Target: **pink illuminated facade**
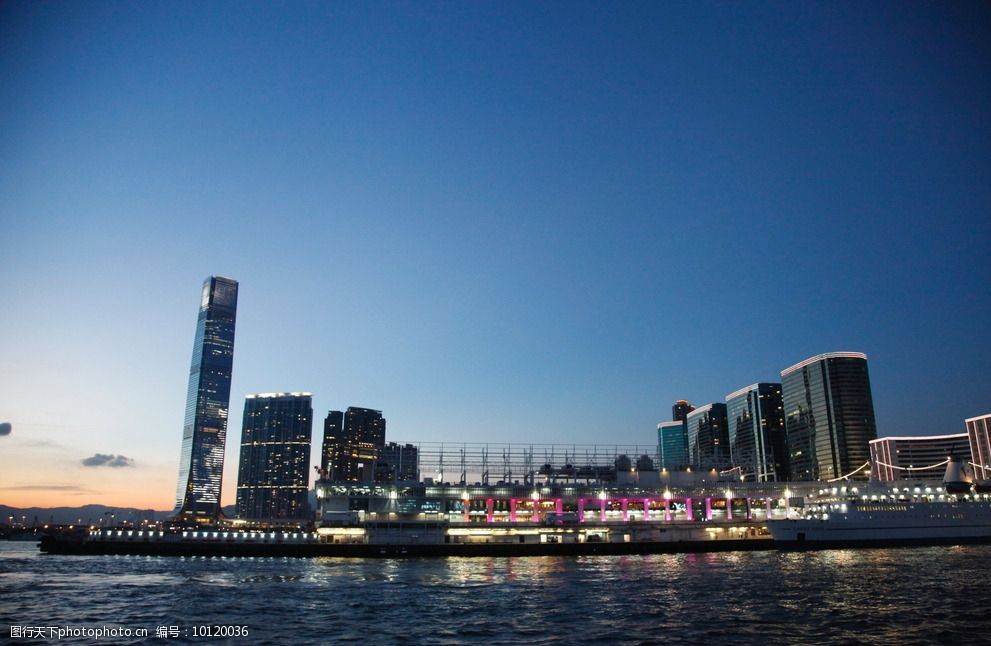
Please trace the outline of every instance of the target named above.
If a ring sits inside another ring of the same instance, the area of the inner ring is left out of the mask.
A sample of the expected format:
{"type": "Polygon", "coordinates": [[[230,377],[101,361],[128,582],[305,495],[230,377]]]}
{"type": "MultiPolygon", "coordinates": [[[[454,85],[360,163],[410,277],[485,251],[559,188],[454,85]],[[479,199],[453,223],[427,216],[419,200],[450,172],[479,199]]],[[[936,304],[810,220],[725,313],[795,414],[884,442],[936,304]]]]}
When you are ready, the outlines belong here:
{"type": "Polygon", "coordinates": [[[971,465],[976,480],[981,481],[991,480],[991,413],[978,417],[970,418],[965,421],[971,454],[971,465]]]}
{"type": "Polygon", "coordinates": [[[952,456],[969,463],[971,457],[971,450],[967,433],[946,435],[924,436],[884,437],[869,441],[871,464],[876,479],[883,481],[910,480],[942,480],[945,472],[947,459],[952,456]]]}

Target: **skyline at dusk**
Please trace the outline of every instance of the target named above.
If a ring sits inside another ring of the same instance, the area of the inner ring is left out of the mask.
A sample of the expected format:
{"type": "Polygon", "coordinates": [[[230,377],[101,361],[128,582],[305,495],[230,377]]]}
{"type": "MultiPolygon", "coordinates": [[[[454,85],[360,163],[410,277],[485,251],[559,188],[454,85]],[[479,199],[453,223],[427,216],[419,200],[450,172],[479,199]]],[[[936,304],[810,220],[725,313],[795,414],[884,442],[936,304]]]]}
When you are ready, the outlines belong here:
{"type": "Polygon", "coordinates": [[[866,352],[879,437],[962,433],[965,419],[991,412],[990,265],[983,258],[991,240],[991,13],[985,5],[662,5],[397,3],[266,5],[6,3],[0,7],[0,249],[5,262],[0,289],[0,420],[13,426],[1,439],[0,503],[19,507],[99,504],[172,509],[196,316],[203,279],[220,274],[240,283],[222,503],[234,505],[242,411],[246,394],[306,391],[313,400],[313,466],[327,411],[356,406],[384,411],[390,442],[654,445],[676,399],[702,406],[754,382],[778,382],[782,370],[820,352],[866,352]]]}

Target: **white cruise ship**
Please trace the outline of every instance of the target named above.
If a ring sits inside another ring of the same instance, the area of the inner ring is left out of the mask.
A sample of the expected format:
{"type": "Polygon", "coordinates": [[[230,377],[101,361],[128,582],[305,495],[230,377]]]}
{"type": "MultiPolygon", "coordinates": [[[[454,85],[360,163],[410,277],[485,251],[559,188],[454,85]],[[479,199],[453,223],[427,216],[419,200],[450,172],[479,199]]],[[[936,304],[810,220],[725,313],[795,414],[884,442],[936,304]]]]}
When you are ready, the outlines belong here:
{"type": "Polygon", "coordinates": [[[819,496],[808,498],[799,518],[767,521],[767,525],[777,547],[788,549],[816,549],[840,547],[951,544],[991,542],[991,495],[984,493],[972,493],[968,487],[959,493],[947,493],[960,491],[960,479],[947,477],[943,486],[908,485],[888,488],[845,486],[821,490],[819,496]]]}

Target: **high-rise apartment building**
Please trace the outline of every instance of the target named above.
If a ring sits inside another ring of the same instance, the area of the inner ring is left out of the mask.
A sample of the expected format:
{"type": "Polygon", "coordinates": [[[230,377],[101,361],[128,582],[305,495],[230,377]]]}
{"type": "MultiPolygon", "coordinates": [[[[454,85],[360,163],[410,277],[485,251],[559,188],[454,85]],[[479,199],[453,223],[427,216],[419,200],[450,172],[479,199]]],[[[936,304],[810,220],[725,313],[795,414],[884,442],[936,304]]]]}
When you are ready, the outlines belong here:
{"type": "Polygon", "coordinates": [[[689,465],[686,429],[685,421],[670,421],[657,424],[659,454],[660,458],[660,468],[670,470],[681,470],[689,465]]]}
{"type": "Polygon", "coordinates": [[[693,410],[686,417],[688,448],[688,460],[692,467],[703,469],[724,469],[730,467],[729,443],[727,429],[727,409],[724,403],[712,403],[693,410]]]}
{"type": "Polygon", "coordinates": [[[378,410],[354,407],[349,407],[343,415],[339,433],[336,424],[338,411],[331,411],[325,421],[324,454],[327,458],[327,476],[330,480],[370,482],[374,479],[376,462],[379,458],[385,445],[386,420],[378,410]]]}
{"type": "Polygon", "coordinates": [[[869,477],[869,442],[877,437],[876,426],[866,355],[858,352],[833,352],[815,356],[781,371],[786,433],[792,480],[829,480],[847,476],[865,479],[869,477]]]}
{"type": "Polygon", "coordinates": [[[344,413],[340,411],[329,411],[324,421],[324,430],[321,454],[321,475],[326,478],[335,479],[333,471],[345,449],[343,438],[343,427],[344,413]]]}
{"type": "Polygon", "coordinates": [[[677,421],[685,421],[689,413],[695,410],[695,406],[686,400],[677,400],[675,404],[672,407],[672,420],[677,421]]]}
{"type": "Polygon", "coordinates": [[[732,466],[739,467],[741,480],[762,482],[780,480],[786,480],[788,476],[786,443],[781,384],[775,383],[756,383],[726,395],[729,446],[732,466]]]}
{"type": "Polygon", "coordinates": [[[238,518],[260,520],[306,519],[309,515],[308,498],[309,465],[312,430],[312,402],[310,393],[268,393],[246,396],[243,419],[236,505],[238,518]]]}
{"type": "Polygon", "coordinates": [[[417,482],[419,478],[418,447],[412,444],[400,444],[393,442],[388,442],[384,446],[376,463],[376,471],[375,478],[376,482],[417,482]]]}
{"type": "Polygon", "coordinates": [[[178,519],[206,523],[214,522],[221,514],[220,499],[232,372],[238,287],[237,280],[215,276],[207,279],[203,286],[189,377],[174,516],[178,519]]]}

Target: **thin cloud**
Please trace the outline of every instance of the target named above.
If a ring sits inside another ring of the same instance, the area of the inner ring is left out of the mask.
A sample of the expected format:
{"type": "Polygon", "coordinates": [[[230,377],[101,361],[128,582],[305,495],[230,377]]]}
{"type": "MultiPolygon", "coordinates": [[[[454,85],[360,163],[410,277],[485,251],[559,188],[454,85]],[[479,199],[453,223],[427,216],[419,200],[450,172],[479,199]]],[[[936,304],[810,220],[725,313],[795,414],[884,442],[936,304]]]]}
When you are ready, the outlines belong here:
{"type": "Polygon", "coordinates": [[[55,491],[73,494],[88,494],[99,493],[97,491],[76,485],[66,484],[29,484],[23,485],[6,486],[0,487],[0,490],[15,491],[55,491]]]}
{"type": "Polygon", "coordinates": [[[51,448],[63,450],[67,450],[67,447],[61,444],[45,440],[23,440],[22,436],[18,436],[19,444],[17,445],[28,448],[51,448]]]}
{"type": "Polygon", "coordinates": [[[104,454],[97,453],[90,457],[81,460],[82,465],[88,467],[98,467],[105,466],[114,468],[123,467],[131,467],[135,465],[133,460],[122,455],[104,454]]]}

